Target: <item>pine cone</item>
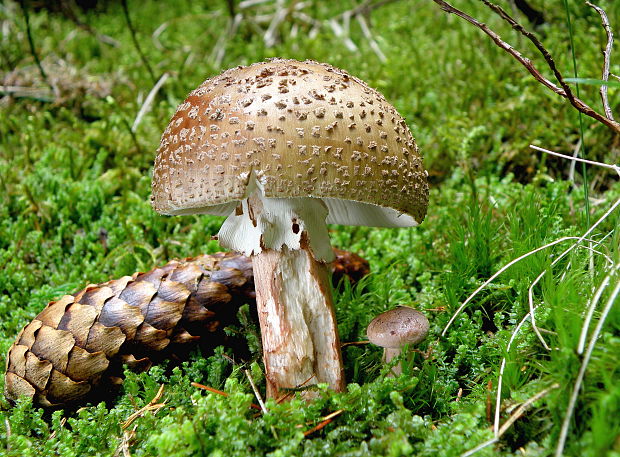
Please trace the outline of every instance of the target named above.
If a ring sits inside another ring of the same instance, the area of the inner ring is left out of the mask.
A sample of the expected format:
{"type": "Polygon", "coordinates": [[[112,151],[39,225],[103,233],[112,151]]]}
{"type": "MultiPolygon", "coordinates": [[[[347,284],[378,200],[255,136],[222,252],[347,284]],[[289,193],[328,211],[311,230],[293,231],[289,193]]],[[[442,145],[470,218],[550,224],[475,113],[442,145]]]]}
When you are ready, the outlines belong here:
{"type": "MultiPolygon", "coordinates": [[[[223,329],[236,321],[237,311],[242,304],[253,302],[255,297],[251,259],[237,254],[219,253],[170,262],[162,267],[96,285],[90,285],[73,295],[65,295],[60,300],[52,302],[23,329],[8,352],[5,379],[5,397],[12,402],[22,395],[32,397],[34,403],[44,407],[74,406],[110,392],[122,384],[122,364],[138,371],[146,370],[154,363],[169,357],[182,358],[201,338],[209,349],[228,341],[223,329]]],[[[354,282],[369,272],[367,261],[354,254],[336,249],[337,258],[334,263],[333,278],[335,285],[346,275],[354,282]]]]}

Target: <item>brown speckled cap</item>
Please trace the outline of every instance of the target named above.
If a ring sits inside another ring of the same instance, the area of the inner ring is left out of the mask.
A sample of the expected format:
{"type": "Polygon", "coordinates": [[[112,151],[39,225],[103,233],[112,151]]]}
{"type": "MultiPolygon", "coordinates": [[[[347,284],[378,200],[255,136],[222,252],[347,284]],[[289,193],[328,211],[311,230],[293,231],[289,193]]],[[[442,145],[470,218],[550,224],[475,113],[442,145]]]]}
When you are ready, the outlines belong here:
{"type": "Polygon", "coordinates": [[[399,348],[407,344],[416,344],[425,339],[429,329],[429,321],[422,313],[407,306],[399,306],[377,316],[372,320],[367,329],[367,336],[372,343],[385,348],[399,348]]]}
{"type": "Polygon", "coordinates": [[[414,139],[404,120],[379,92],[342,70],[317,62],[275,59],[247,66],[230,69],[206,81],[191,93],[178,108],[163,135],[155,163],[152,188],[152,202],[154,209],[163,214],[206,213],[227,216],[248,193],[250,181],[255,177],[266,197],[314,197],[323,199],[330,211],[326,222],[359,225],[394,226],[414,226],[425,218],[428,199],[427,176],[414,139]],[[391,208],[392,216],[381,215],[380,207],[391,208]]]}

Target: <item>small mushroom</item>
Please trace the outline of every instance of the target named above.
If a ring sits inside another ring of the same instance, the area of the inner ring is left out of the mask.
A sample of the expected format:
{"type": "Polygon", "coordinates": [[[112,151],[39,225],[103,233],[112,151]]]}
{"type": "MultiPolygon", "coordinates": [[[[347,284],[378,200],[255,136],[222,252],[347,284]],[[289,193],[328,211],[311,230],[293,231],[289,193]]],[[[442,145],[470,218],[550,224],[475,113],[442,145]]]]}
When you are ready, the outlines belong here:
{"type": "MultiPolygon", "coordinates": [[[[388,363],[394,358],[399,355],[406,344],[414,345],[425,339],[429,329],[429,322],[423,313],[406,306],[400,306],[383,313],[374,318],[370,323],[367,329],[367,335],[370,341],[374,344],[384,348],[384,354],[383,359],[385,363],[388,363]]],[[[402,374],[402,368],[399,362],[392,370],[389,376],[402,374]]]]}

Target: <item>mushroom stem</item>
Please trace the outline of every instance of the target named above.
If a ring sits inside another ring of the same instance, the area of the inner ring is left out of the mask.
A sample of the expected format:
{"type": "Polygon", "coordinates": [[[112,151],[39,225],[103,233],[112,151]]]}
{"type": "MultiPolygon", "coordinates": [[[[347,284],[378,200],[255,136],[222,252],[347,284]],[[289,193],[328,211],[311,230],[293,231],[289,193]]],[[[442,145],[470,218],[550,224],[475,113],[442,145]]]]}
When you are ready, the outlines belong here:
{"type": "MultiPolygon", "coordinates": [[[[219,234],[220,244],[252,257],[258,314],[261,328],[268,397],[278,397],[281,390],[308,386],[319,383],[327,383],[334,391],[344,390],[344,380],[342,360],[327,265],[334,258],[325,222],[328,212],[326,205],[318,198],[265,198],[259,181],[254,180],[249,182],[252,192],[223,224],[219,234]]],[[[306,392],[304,396],[311,399],[312,393],[306,392]]]]}
{"type": "MultiPolygon", "coordinates": [[[[267,397],[278,397],[283,389],[307,386],[319,383],[327,383],[334,391],[342,391],[344,387],[344,375],[339,341],[327,267],[326,263],[317,261],[307,249],[292,250],[283,247],[282,251],[266,250],[252,258],[255,278],[256,300],[262,335],[263,353],[267,382],[267,397]]],[[[312,398],[310,391],[303,394],[307,398],[312,398]]]]}
{"type": "MultiPolygon", "coordinates": [[[[401,354],[402,350],[401,348],[384,348],[383,361],[385,364],[390,363],[393,359],[401,354]]],[[[393,367],[387,375],[387,377],[394,377],[399,376],[402,372],[402,366],[400,361],[393,367]]]]}

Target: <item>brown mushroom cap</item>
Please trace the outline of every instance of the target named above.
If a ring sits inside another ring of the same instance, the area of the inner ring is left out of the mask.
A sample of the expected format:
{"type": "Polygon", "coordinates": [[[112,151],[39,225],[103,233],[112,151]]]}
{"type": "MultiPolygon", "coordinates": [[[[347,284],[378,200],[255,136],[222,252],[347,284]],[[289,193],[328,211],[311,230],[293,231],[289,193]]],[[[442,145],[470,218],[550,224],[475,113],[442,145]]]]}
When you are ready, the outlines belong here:
{"type": "Polygon", "coordinates": [[[425,338],[429,329],[429,322],[423,313],[406,306],[400,306],[379,315],[372,320],[367,329],[367,336],[372,343],[385,348],[399,348],[407,344],[417,344],[425,338]]]}
{"type": "Polygon", "coordinates": [[[317,62],[274,59],[248,66],[231,69],[206,81],[190,94],[178,108],[162,137],[154,169],[152,189],[152,205],[158,212],[166,214],[201,213],[227,215],[253,190],[255,180],[266,197],[314,197],[323,199],[329,210],[328,223],[379,226],[409,226],[419,224],[425,217],[428,199],[427,175],[415,142],[404,120],[380,93],[340,69],[317,62]]]}

